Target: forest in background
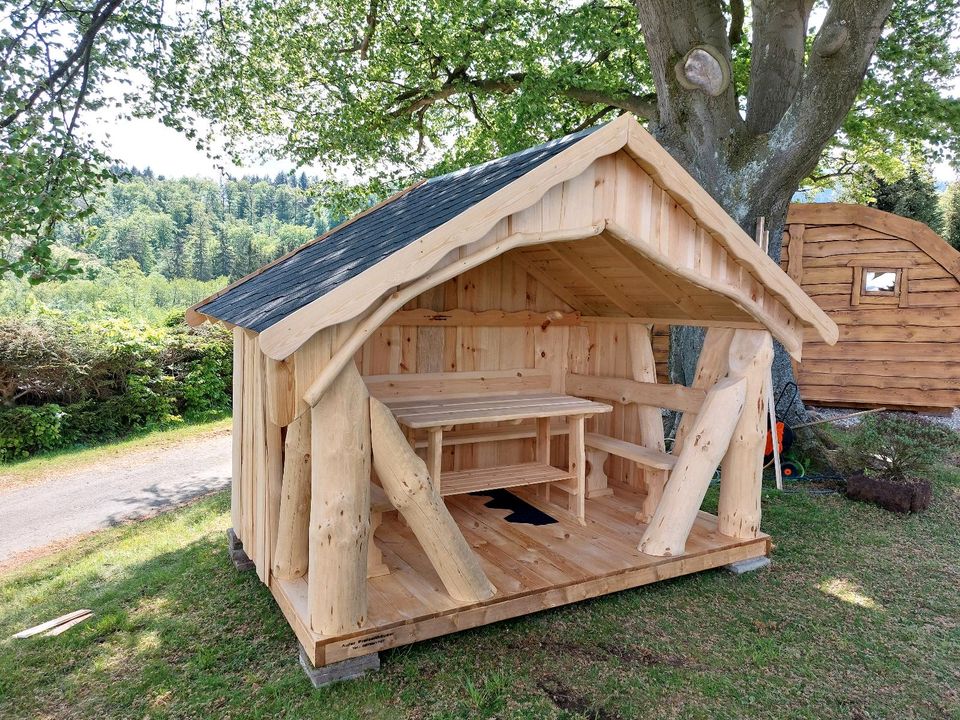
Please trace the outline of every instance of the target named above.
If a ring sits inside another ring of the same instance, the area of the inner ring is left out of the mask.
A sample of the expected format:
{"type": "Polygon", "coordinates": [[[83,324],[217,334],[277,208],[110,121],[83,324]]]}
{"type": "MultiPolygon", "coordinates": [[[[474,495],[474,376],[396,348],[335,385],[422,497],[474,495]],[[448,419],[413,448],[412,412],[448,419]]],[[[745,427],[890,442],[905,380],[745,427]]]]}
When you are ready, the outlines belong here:
{"type": "Polygon", "coordinates": [[[217,181],[194,178],[164,179],[147,170],[119,170],[120,178],[97,203],[95,211],[82,221],[58,227],[54,254],[78,259],[81,272],[66,280],[33,285],[26,279],[9,276],[0,281],[0,462],[16,461],[41,452],[117,439],[139,430],[213,418],[230,413],[232,358],[230,333],[217,325],[191,329],[184,323],[184,309],[234,280],[323,233],[333,221],[325,212],[317,213],[309,190],[311,182],[304,174],[282,173],[272,179],[255,177],[217,181]]]}

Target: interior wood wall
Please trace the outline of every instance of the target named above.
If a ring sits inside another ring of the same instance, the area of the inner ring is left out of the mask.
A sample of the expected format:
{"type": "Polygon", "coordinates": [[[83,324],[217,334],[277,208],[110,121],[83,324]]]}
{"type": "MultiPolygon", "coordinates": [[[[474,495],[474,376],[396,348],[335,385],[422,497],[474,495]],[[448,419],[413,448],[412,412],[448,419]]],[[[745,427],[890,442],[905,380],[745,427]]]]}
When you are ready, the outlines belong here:
{"type": "MultiPolygon", "coordinates": [[[[363,376],[404,373],[453,372],[523,368],[547,369],[554,378],[554,389],[562,392],[565,372],[629,378],[629,349],[626,345],[626,322],[616,322],[606,318],[583,317],[579,326],[490,327],[456,326],[448,327],[387,325],[375,332],[355,358],[363,376]]],[[[501,257],[469,271],[406,304],[404,311],[425,308],[438,311],[462,310],[551,311],[572,312],[572,308],[507,257],[501,257]]],[[[462,469],[535,460],[532,440],[512,440],[493,443],[449,447],[444,450],[443,469],[462,469]]],[[[616,403],[613,413],[588,421],[589,429],[634,442],[641,442],[635,409],[616,403]]],[[[608,460],[607,473],[620,482],[641,482],[619,458],[608,460]]],[[[564,440],[555,442],[554,463],[566,462],[564,440]]]]}
{"type": "MultiPolygon", "coordinates": [[[[960,281],[907,237],[898,236],[859,225],[803,225],[801,286],[840,327],[840,340],[834,347],[809,338],[805,344],[803,361],[797,368],[802,394],[809,401],[830,405],[949,409],[960,403],[960,281]],[[850,303],[853,295],[854,267],[847,266],[850,261],[887,267],[909,266],[906,284],[908,308],[893,304],[850,303]]],[[[784,237],[782,264],[786,270],[791,260],[789,232],[784,237]]],[[[802,226],[793,225],[795,233],[802,226]]]]}

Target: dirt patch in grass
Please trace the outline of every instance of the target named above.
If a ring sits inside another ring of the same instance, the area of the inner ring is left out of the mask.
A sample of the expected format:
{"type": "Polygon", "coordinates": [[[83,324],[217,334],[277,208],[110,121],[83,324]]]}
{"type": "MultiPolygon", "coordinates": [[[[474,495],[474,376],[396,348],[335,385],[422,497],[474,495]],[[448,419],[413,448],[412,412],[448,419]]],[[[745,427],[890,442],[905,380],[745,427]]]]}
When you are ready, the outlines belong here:
{"type": "Polygon", "coordinates": [[[538,682],[538,686],[549,698],[556,707],[564,711],[596,720],[625,720],[622,715],[597,706],[588,698],[555,676],[548,676],[543,678],[538,682]]]}

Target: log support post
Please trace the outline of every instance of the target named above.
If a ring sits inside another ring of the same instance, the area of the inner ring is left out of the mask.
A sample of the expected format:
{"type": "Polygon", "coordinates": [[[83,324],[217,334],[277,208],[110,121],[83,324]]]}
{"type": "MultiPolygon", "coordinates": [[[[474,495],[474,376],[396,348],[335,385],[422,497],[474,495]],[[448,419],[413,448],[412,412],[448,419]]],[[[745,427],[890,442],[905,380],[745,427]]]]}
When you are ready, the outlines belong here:
{"type": "Polygon", "coordinates": [[[451,597],[458,602],[471,603],[488,599],[496,593],[496,589],[485,575],[476,556],[464,538],[431,480],[424,462],[410,446],[389,408],[375,398],[369,399],[374,467],[384,491],[392,504],[404,519],[417,539],[451,597]]]}
{"type": "Polygon", "coordinates": [[[309,537],[308,607],[312,630],[323,635],[337,635],[357,630],[363,625],[367,614],[367,594],[368,544],[370,540],[370,459],[371,449],[368,392],[353,362],[347,364],[311,410],[311,491],[309,537]]]}
{"type": "MultiPolygon", "coordinates": [[[[694,378],[691,387],[698,389],[705,390],[714,385],[728,373],[728,357],[735,330],[729,328],[711,327],[707,331],[698,361],[694,378]]],[[[684,413],[675,433],[675,438],[671,452],[675,455],[679,455],[686,437],[688,436],[692,425],[696,420],[697,416],[690,413],[684,413]]]]}
{"type": "MultiPolygon", "coordinates": [[[[657,382],[655,360],[651,338],[653,326],[628,324],[627,328],[629,349],[631,379],[635,381],[653,383],[657,382]]],[[[662,414],[659,408],[637,404],[636,408],[642,444],[647,448],[661,452],[665,452],[665,441],[662,414]]],[[[634,465],[633,471],[637,476],[642,472],[646,495],[640,513],[640,521],[647,522],[652,515],[660,501],[668,476],[667,471],[650,468],[644,468],[634,465]]]]}
{"type": "Polygon", "coordinates": [[[744,378],[746,383],[744,408],[734,432],[730,447],[722,463],[718,516],[720,534],[738,538],[756,538],[759,532],[761,487],[764,451],[767,431],[767,387],[773,355],[772,337],[768,331],[738,329],[734,335],[729,352],[729,378],[744,378]]]}
{"type": "Polygon", "coordinates": [[[287,428],[285,443],[280,510],[273,573],[281,579],[296,579],[306,574],[308,567],[308,556],[311,498],[311,414],[306,412],[295,419],[287,428]]]}
{"type": "Polygon", "coordinates": [[[667,483],[662,497],[641,539],[638,549],[647,554],[658,556],[676,556],[685,553],[685,544],[695,521],[711,478],[726,452],[743,409],[746,381],[742,378],[724,378],[709,390],[701,410],[689,427],[689,433],[667,483]]]}

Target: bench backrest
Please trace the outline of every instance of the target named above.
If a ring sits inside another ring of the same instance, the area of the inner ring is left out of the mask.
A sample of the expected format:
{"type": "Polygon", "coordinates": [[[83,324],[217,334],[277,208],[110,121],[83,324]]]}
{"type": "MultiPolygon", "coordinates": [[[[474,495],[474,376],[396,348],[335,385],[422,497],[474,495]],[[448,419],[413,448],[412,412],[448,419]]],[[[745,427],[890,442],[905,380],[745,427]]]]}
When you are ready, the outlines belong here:
{"type": "Polygon", "coordinates": [[[532,368],[515,368],[503,370],[432,373],[415,373],[365,376],[364,380],[372,396],[382,400],[399,398],[412,399],[471,397],[485,394],[502,395],[549,391],[551,384],[551,376],[548,370],[532,368]]]}

